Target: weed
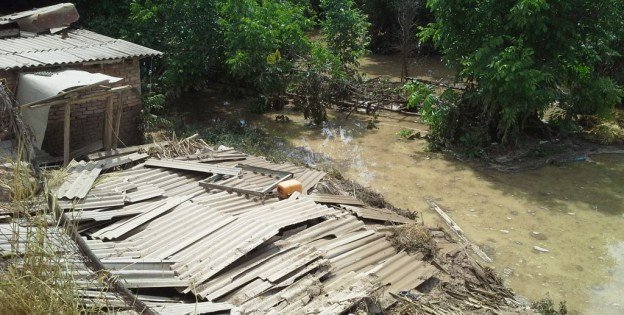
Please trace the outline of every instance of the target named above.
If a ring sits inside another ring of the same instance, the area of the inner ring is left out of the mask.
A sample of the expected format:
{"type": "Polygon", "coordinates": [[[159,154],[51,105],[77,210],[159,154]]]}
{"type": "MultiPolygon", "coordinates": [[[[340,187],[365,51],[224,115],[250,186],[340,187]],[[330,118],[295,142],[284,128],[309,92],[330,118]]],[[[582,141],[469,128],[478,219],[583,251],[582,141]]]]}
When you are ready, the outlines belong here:
{"type": "Polygon", "coordinates": [[[566,303],[565,301],[560,302],[559,306],[559,310],[555,310],[554,303],[550,298],[546,298],[541,300],[537,301],[532,304],[532,308],[536,310],[539,314],[546,315],[565,315],[568,313],[566,303]]]}
{"type": "Polygon", "coordinates": [[[406,128],[402,128],[399,132],[396,133],[397,136],[403,139],[408,140],[413,140],[419,138],[421,138],[421,133],[413,129],[406,128]]]}
{"type": "Polygon", "coordinates": [[[624,129],[615,122],[602,122],[589,130],[589,137],[593,140],[606,145],[620,144],[624,143],[624,129]]]}
{"type": "Polygon", "coordinates": [[[474,133],[466,133],[459,138],[460,143],[461,143],[464,150],[463,154],[469,158],[477,158],[482,157],[484,153],[482,140],[483,138],[479,136],[474,133]]]}
{"type": "Polygon", "coordinates": [[[423,225],[419,223],[412,223],[399,226],[394,229],[394,233],[389,238],[392,245],[398,250],[404,250],[408,252],[421,252],[427,257],[433,257],[435,253],[437,246],[430,231],[423,225]]]}
{"type": "Polygon", "coordinates": [[[13,219],[10,225],[11,235],[2,235],[11,246],[11,251],[2,258],[0,269],[0,314],[76,314],[88,311],[83,308],[81,301],[76,294],[78,287],[76,280],[73,276],[74,267],[66,255],[75,252],[71,239],[63,236],[64,230],[51,224],[52,215],[43,198],[34,198],[39,188],[37,181],[33,179],[30,167],[19,158],[24,150],[20,140],[17,161],[12,163],[13,167],[11,195],[13,214],[13,219]]]}

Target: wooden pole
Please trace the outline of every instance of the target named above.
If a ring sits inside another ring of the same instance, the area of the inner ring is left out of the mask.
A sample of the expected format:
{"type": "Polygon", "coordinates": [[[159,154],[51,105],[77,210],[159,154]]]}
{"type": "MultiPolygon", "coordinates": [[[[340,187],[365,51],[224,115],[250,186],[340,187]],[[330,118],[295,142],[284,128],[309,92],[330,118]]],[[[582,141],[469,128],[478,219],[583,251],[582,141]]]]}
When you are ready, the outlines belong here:
{"type": "Polygon", "coordinates": [[[113,97],[112,95],[107,98],[107,102],[104,121],[104,125],[103,142],[104,150],[107,151],[111,150],[112,144],[113,133],[112,129],[113,121],[113,97]]]}
{"type": "Polygon", "coordinates": [[[66,105],[65,103],[64,116],[64,166],[68,165],[70,160],[70,131],[71,111],[71,107],[69,103],[67,103],[66,105]]]}
{"type": "Polygon", "coordinates": [[[112,149],[117,149],[119,138],[120,125],[121,121],[121,116],[123,111],[123,107],[122,92],[120,91],[121,92],[117,92],[117,100],[118,98],[117,110],[115,119],[114,134],[112,149]]]}

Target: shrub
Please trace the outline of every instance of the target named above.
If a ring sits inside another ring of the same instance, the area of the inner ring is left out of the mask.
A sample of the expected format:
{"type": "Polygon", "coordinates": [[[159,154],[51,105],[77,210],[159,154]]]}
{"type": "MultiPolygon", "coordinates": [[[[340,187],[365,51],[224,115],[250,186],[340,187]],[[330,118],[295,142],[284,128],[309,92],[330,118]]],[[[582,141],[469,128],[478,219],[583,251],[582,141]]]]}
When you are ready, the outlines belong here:
{"type": "MultiPolygon", "coordinates": [[[[573,119],[578,114],[607,114],[621,99],[621,89],[609,76],[601,74],[598,68],[612,62],[617,54],[616,40],[622,27],[621,18],[624,14],[624,7],[620,0],[557,0],[553,1],[535,0],[488,0],[475,2],[471,0],[428,0],[428,5],[435,17],[435,21],[422,30],[420,34],[423,39],[431,39],[443,53],[446,59],[458,69],[458,80],[464,80],[469,86],[457,104],[464,118],[486,126],[484,136],[507,143],[514,143],[525,133],[527,126],[538,123],[546,108],[554,104],[565,110],[567,119],[573,119]]],[[[459,133],[468,133],[470,129],[457,129],[459,133]]]]}

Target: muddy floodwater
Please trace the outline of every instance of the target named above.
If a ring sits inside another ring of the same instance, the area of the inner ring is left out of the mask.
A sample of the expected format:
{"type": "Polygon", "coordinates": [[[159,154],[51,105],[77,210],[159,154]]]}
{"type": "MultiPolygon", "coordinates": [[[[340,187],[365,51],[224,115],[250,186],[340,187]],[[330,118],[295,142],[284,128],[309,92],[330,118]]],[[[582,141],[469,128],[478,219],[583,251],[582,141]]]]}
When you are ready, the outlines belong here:
{"type": "MultiPolygon", "coordinates": [[[[356,114],[346,119],[341,113],[331,113],[329,121],[322,126],[311,126],[297,112],[282,112],[290,118],[291,122],[275,122],[275,113],[255,116],[231,108],[238,108],[238,101],[209,98],[192,98],[184,102],[196,108],[226,107],[227,115],[244,120],[246,124],[261,124],[269,133],[279,138],[286,153],[313,166],[337,169],[347,178],[381,193],[395,206],[421,213],[426,224],[443,226],[444,222],[428,209],[425,198],[433,198],[461,227],[470,239],[493,259],[491,264],[515,292],[532,300],[551,297],[555,302],[566,301],[571,314],[624,314],[624,156],[591,156],[595,163],[579,162],[515,173],[503,173],[464,163],[442,154],[427,152],[425,140],[403,140],[396,133],[405,128],[426,132],[427,127],[417,121],[418,117],[381,113],[376,129],[370,130],[366,128],[370,116],[356,114]]],[[[394,57],[374,56],[362,60],[363,70],[373,76],[400,74],[400,65],[394,57]]],[[[454,73],[443,67],[438,59],[424,58],[412,65],[411,73],[416,76],[437,79],[450,79],[454,73]]],[[[195,119],[211,114],[194,115],[195,119]]]]}
{"type": "Polygon", "coordinates": [[[537,170],[515,173],[503,173],[472,166],[441,154],[425,152],[425,140],[403,140],[396,135],[403,127],[425,131],[426,127],[416,121],[416,117],[382,114],[375,130],[366,129],[368,116],[354,115],[347,120],[340,114],[334,114],[328,123],[321,127],[308,126],[300,114],[290,113],[291,123],[276,123],[269,114],[255,121],[264,126],[270,133],[283,139],[291,146],[298,147],[291,155],[317,167],[335,167],[347,178],[382,193],[388,201],[396,206],[422,213],[425,223],[431,225],[445,225],[442,221],[428,209],[425,197],[433,197],[463,229],[471,240],[480,246],[493,260],[492,265],[517,293],[530,299],[540,299],[549,296],[556,302],[566,300],[571,313],[588,314],[624,314],[624,158],[620,156],[594,156],[595,163],[574,163],[561,166],[547,166],[537,170]],[[548,252],[536,251],[535,245],[548,252]]]}

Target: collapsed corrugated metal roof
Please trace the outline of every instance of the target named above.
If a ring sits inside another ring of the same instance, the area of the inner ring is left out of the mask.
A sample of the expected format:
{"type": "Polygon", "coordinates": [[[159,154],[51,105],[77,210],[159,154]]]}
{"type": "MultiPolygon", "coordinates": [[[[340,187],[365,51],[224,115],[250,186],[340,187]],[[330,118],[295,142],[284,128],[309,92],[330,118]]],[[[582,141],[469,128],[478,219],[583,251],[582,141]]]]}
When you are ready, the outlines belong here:
{"type": "MultiPolygon", "coordinates": [[[[399,224],[413,221],[388,210],[347,206],[364,204],[360,201],[345,195],[317,195],[313,188],[325,177],[325,173],[288,164],[278,164],[230,150],[223,154],[216,151],[175,159],[161,160],[151,159],[128,170],[104,174],[84,199],[116,195],[124,201],[122,205],[103,202],[100,208],[85,207],[78,198],[77,203],[82,210],[75,220],[86,223],[84,235],[88,237],[87,244],[102,261],[167,261],[166,272],[148,271],[145,276],[166,274],[168,278],[161,281],[124,279],[131,288],[169,287],[192,293],[201,300],[238,306],[244,313],[263,313],[270,309],[297,313],[312,312],[339,312],[349,308],[357,301],[374,293],[390,289],[391,293],[413,289],[439,271],[418,257],[399,252],[379,233],[358,218],[399,224]],[[276,181],[291,177],[304,182],[304,194],[280,201],[274,194],[276,181]],[[260,198],[248,190],[267,194],[260,198]],[[289,293],[298,299],[284,299],[289,293]],[[215,185],[199,185],[207,180],[215,185]],[[318,291],[309,289],[318,286],[318,291]]],[[[385,299],[393,301],[386,293],[385,299]]]]}
{"type": "Polygon", "coordinates": [[[86,30],[78,29],[70,30],[63,34],[44,34],[31,37],[21,37],[0,39],[0,70],[22,69],[49,66],[66,65],[80,63],[141,57],[160,56],[161,52],[123,40],[112,38],[86,30]]]}
{"type": "MultiPolygon", "coordinates": [[[[387,237],[392,226],[415,222],[390,210],[354,205],[362,203],[337,190],[337,195],[327,195],[330,181],[324,180],[325,173],[288,164],[277,164],[229,150],[224,154],[205,148],[198,154],[158,163],[155,159],[144,163],[128,158],[109,156],[104,160],[71,163],[77,172],[101,168],[99,175],[84,197],[68,198],[79,180],[69,177],[69,189],[59,192],[61,208],[68,211],[69,219],[78,224],[79,241],[112,275],[137,294],[137,298],[160,313],[303,314],[336,314],[345,312],[359,303],[374,300],[377,307],[388,308],[406,296],[420,296],[422,288],[433,277],[454,277],[449,269],[439,266],[439,260],[424,260],[422,253],[411,254],[396,249],[387,237]],[[272,181],[291,176],[304,182],[306,190],[281,201],[275,196],[272,181]],[[231,190],[224,182],[248,188],[247,180],[272,189],[261,197],[231,190]],[[125,170],[110,171],[117,166],[106,168],[109,160],[136,164],[125,170]],[[244,171],[224,176],[223,171],[232,172],[238,164],[244,171]],[[200,183],[209,180],[221,186],[202,187],[200,183]]],[[[79,286],[77,294],[85,305],[103,309],[127,310],[128,305],[115,293],[91,282],[96,273],[82,265],[72,270],[79,286]]],[[[492,306],[490,289],[508,299],[511,295],[496,280],[486,284],[487,289],[465,295],[470,307],[492,306]]],[[[439,248],[442,255],[461,256],[462,248],[445,240],[439,248]]],[[[14,241],[0,239],[0,251],[13,249],[14,241]]],[[[9,235],[13,226],[0,224],[0,235],[9,235]]],[[[442,309],[429,304],[430,314],[442,309]]],[[[481,282],[484,274],[482,270],[474,273],[481,282]]],[[[130,147],[124,152],[137,152],[130,147]]],[[[68,260],[77,261],[72,255],[68,260]]],[[[471,265],[463,261],[462,266],[471,265]]]]}

